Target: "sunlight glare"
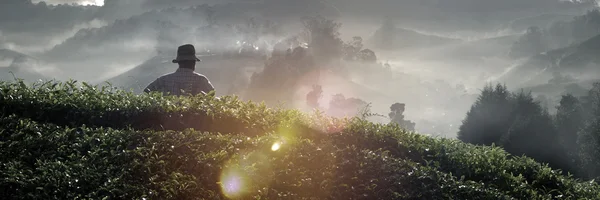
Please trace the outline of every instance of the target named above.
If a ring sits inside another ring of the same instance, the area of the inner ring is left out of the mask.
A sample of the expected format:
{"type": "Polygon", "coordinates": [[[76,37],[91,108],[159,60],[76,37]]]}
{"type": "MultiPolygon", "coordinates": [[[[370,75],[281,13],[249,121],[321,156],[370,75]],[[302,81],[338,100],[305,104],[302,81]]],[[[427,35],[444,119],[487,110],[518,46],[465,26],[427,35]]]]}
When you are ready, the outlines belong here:
{"type": "Polygon", "coordinates": [[[280,142],[277,142],[273,144],[271,148],[272,151],[276,151],[279,150],[280,146],[281,146],[280,142]]]}

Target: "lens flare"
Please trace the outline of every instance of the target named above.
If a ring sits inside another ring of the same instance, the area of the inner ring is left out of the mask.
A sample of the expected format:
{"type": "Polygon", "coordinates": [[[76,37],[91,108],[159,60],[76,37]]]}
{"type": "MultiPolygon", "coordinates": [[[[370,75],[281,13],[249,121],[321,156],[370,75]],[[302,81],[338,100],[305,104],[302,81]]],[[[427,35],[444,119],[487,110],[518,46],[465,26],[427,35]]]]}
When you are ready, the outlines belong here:
{"type": "Polygon", "coordinates": [[[233,170],[229,170],[228,172],[222,174],[220,183],[223,194],[229,198],[233,198],[238,197],[243,194],[244,187],[244,183],[243,178],[240,174],[233,170]]]}
{"type": "Polygon", "coordinates": [[[234,194],[240,191],[241,187],[241,181],[240,177],[236,176],[230,176],[225,179],[223,183],[223,191],[228,194],[234,194]]]}
{"type": "Polygon", "coordinates": [[[279,142],[277,142],[273,144],[271,148],[272,151],[276,151],[280,149],[281,145],[281,143],[279,142]]]}

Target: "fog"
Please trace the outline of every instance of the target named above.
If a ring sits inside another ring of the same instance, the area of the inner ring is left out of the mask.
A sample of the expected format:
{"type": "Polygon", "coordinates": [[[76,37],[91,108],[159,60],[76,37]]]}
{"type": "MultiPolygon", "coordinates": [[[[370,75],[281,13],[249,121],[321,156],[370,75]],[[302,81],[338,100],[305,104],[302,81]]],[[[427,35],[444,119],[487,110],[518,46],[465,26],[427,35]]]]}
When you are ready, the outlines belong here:
{"type": "MultiPolygon", "coordinates": [[[[592,11],[597,7],[595,1],[525,0],[369,0],[256,0],[202,1],[180,0],[170,1],[148,0],[51,0],[44,1],[3,0],[0,7],[0,79],[11,81],[16,76],[30,82],[40,79],[77,80],[100,84],[108,81],[113,85],[138,92],[157,77],[175,70],[177,66],[170,62],[175,56],[177,46],[189,43],[194,45],[203,61],[197,64],[197,72],[206,75],[215,86],[218,95],[237,95],[244,99],[270,102],[286,99],[286,106],[308,111],[306,96],[314,85],[322,85],[323,97],[319,102],[322,109],[329,109],[334,94],[341,94],[346,98],[356,98],[370,104],[372,112],[387,116],[393,103],[406,103],[405,118],[415,123],[417,132],[445,137],[454,137],[466,114],[486,83],[505,83],[511,90],[528,89],[536,96],[547,96],[547,109],[552,112],[562,94],[574,88],[590,88],[592,82],[600,78],[598,51],[600,43],[600,13],[592,11]],[[275,79],[265,63],[269,63],[276,45],[284,41],[295,41],[284,44],[292,48],[308,43],[308,48],[316,60],[316,68],[295,77],[296,83],[286,89],[291,97],[281,97],[276,89],[243,87],[263,87],[258,82],[275,79]],[[377,57],[376,61],[368,62],[329,55],[331,45],[321,45],[311,40],[318,33],[307,31],[302,19],[317,16],[340,24],[338,39],[349,45],[356,35],[362,38],[361,49],[371,49],[377,57]],[[258,90],[264,99],[259,99],[258,90]]],[[[387,124],[390,119],[375,116],[369,119],[387,124]]]]}

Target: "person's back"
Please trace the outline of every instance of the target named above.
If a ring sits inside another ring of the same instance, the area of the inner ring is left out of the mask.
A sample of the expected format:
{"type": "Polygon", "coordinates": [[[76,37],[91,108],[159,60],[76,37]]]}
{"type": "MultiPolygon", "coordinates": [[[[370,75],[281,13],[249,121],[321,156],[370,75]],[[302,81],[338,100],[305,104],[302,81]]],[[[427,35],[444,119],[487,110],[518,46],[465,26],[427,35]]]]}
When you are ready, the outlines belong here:
{"type": "Polygon", "coordinates": [[[175,72],[161,76],[147,86],[144,91],[147,92],[154,92],[156,91],[161,92],[165,95],[188,95],[207,94],[214,90],[214,88],[208,79],[204,75],[194,72],[196,62],[200,61],[195,54],[195,48],[191,45],[188,44],[178,47],[177,58],[172,62],[179,64],[179,68],[175,72]]]}
{"type": "Polygon", "coordinates": [[[178,95],[176,96],[187,94],[196,95],[202,93],[206,94],[214,90],[213,86],[208,79],[204,76],[200,74],[195,72],[191,69],[183,68],[178,68],[175,72],[161,76],[149,85],[146,89],[147,92],[158,91],[163,92],[164,95],[178,95]]]}

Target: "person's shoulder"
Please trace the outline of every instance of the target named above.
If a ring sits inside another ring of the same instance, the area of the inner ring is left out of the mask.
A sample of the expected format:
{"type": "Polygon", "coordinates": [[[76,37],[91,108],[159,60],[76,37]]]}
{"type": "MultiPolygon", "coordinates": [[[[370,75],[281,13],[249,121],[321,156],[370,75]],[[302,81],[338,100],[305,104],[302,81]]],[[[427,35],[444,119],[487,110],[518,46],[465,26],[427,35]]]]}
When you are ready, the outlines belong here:
{"type": "Polygon", "coordinates": [[[193,75],[205,77],[205,75],[195,71],[191,73],[195,74],[193,75]]]}
{"type": "Polygon", "coordinates": [[[195,76],[202,79],[206,79],[208,78],[204,75],[197,72],[193,72],[194,76],[195,76]]]}

